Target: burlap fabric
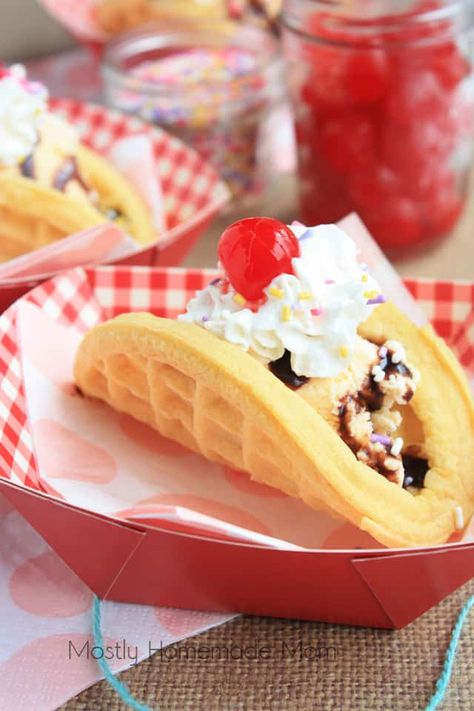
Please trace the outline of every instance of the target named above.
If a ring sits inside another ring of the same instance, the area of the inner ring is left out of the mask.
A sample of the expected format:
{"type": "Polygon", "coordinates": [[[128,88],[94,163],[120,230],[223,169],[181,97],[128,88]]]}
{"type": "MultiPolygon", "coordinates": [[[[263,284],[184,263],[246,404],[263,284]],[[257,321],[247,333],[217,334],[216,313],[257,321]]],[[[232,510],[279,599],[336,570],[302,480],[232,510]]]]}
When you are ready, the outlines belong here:
{"type": "MultiPolygon", "coordinates": [[[[440,604],[402,631],[387,631],[269,618],[241,617],[192,639],[168,648],[168,659],[157,654],[121,675],[135,696],[153,709],[165,711],[416,711],[423,709],[434,690],[454,624],[461,607],[474,592],[474,579],[440,604]],[[212,647],[234,649],[234,659],[208,660],[193,659],[196,644],[200,650],[212,647]],[[255,649],[260,649],[260,659],[247,658],[256,654],[255,649]]],[[[441,711],[458,711],[474,709],[474,671],[472,665],[474,645],[474,612],[463,630],[452,681],[441,711]]],[[[92,687],[62,707],[62,711],[123,711],[127,709],[104,681],[92,687]]]]}

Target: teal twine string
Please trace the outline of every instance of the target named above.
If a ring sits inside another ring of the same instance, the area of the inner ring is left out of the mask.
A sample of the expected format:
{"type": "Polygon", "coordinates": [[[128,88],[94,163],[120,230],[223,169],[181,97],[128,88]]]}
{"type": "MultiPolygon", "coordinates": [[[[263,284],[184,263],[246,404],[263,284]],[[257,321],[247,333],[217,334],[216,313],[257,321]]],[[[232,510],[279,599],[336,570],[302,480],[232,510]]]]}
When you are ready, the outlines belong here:
{"type": "Polygon", "coordinates": [[[474,594],[467,602],[462,609],[458,617],[452,632],[451,639],[447,650],[442,672],[437,681],[435,691],[424,711],[434,711],[443,699],[448,688],[452,673],[455,657],[463,626],[470,611],[474,604],[474,594]]]}
{"type": "MultiPolygon", "coordinates": [[[[424,711],[434,711],[442,701],[447,691],[452,674],[457,649],[464,624],[471,609],[474,605],[474,594],[466,603],[459,614],[451,636],[450,642],[447,650],[442,672],[437,681],[435,691],[424,711]]],[[[135,711],[153,711],[150,707],[140,703],[133,697],[126,685],[121,682],[115,677],[106,660],[102,657],[96,660],[105,679],[116,692],[123,702],[135,711]]],[[[94,595],[93,606],[93,630],[94,644],[100,649],[104,649],[104,644],[101,626],[101,600],[94,595]]]]}
{"type": "MultiPolygon", "coordinates": [[[[153,711],[150,707],[137,701],[132,695],[128,687],[115,677],[104,656],[96,660],[105,679],[118,695],[125,704],[135,711],[153,711]]],[[[101,621],[101,600],[96,596],[94,596],[93,603],[93,629],[94,645],[100,649],[104,649],[104,644],[101,621]]]]}

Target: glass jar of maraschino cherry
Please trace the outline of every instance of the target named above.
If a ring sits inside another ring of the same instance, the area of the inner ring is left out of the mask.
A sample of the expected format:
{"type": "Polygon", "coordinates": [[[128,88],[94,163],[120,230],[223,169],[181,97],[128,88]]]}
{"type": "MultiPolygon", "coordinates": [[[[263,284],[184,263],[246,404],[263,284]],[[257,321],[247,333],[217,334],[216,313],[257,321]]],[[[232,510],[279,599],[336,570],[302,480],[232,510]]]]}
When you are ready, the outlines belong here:
{"type": "Polygon", "coordinates": [[[283,16],[283,38],[294,107],[299,159],[300,192],[302,217],[307,224],[336,221],[352,210],[359,214],[384,249],[401,253],[416,245],[428,243],[449,233],[462,211],[471,163],[474,115],[473,100],[473,21],[471,0],[286,0],[283,16]]]}

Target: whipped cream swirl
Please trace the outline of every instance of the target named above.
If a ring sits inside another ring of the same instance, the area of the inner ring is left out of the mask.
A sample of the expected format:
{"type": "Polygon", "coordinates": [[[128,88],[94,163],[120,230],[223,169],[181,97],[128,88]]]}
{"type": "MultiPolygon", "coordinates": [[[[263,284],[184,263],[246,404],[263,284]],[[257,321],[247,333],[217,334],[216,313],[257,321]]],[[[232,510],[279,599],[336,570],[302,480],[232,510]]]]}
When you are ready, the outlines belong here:
{"type": "Polygon", "coordinates": [[[300,256],[292,259],[293,274],[280,274],[265,289],[266,301],[256,310],[251,310],[226,280],[217,280],[199,292],[187,305],[187,312],[177,318],[184,321],[193,322],[247,351],[265,364],[277,360],[288,350],[291,355],[291,368],[297,375],[311,377],[333,377],[346,368],[351,360],[355,346],[358,325],[369,316],[373,304],[383,300],[376,282],[358,262],[356,244],[336,225],[321,225],[316,227],[290,226],[300,243],[300,256]]]}
{"type": "Polygon", "coordinates": [[[46,87],[39,83],[29,81],[26,77],[26,69],[21,65],[13,65],[0,75],[0,166],[13,166],[19,163],[31,153],[38,139],[38,127],[47,110],[48,93],[46,87]]]}

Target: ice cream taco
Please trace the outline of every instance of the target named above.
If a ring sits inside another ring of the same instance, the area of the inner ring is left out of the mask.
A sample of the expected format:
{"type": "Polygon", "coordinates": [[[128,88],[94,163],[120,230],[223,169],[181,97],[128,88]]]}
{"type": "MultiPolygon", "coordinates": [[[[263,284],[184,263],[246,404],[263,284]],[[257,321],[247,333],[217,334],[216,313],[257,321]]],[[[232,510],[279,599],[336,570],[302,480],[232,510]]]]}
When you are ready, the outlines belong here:
{"type": "Polygon", "coordinates": [[[95,18],[100,29],[109,34],[117,34],[153,22],[161,22],[169,20],[203,20],[217,22],[229,19],[254,23],[272,29],[276,29],[276,20],[281,8],[281,0],[240,0],[236,2],[229,0],[175,0],[171,3],[164,0],[100,0],[95,9],[95,18]]]}
{"type": "Polygon", "coordinates": [[[110,220],[124,229],[142,246],[156,239],[150,211],[133,187],[107,160],[81,143],[75,127],[48,111],[48,93],[43,85],[28,80],[23,66],[15,65],[9,68],[0,68],[0,261],[5,261],[51,243],[60,238],[110,220]]]}
{"type": "Polygon", "coordinates": [[[79,347],[75,368],[76,382],[84,394],[107,402],[207,458],[245,471],[255,480],[276,487],[310,505],[344,517],[389,547],[427,546],[446,542],[455,531],[462,529],[474,512],[474,410],[467,379],[451,351],[429,326],[418,328],[393,303],[386,303],[380,288],[365,266],[358,262],[355,243],[335,225],[289,227],[270,218],[248,218],[228,227],[220,239],[219,256],[224,275],[196,294],[177,321],[140,313],[125,314],[91,329],[79,347]]]}

